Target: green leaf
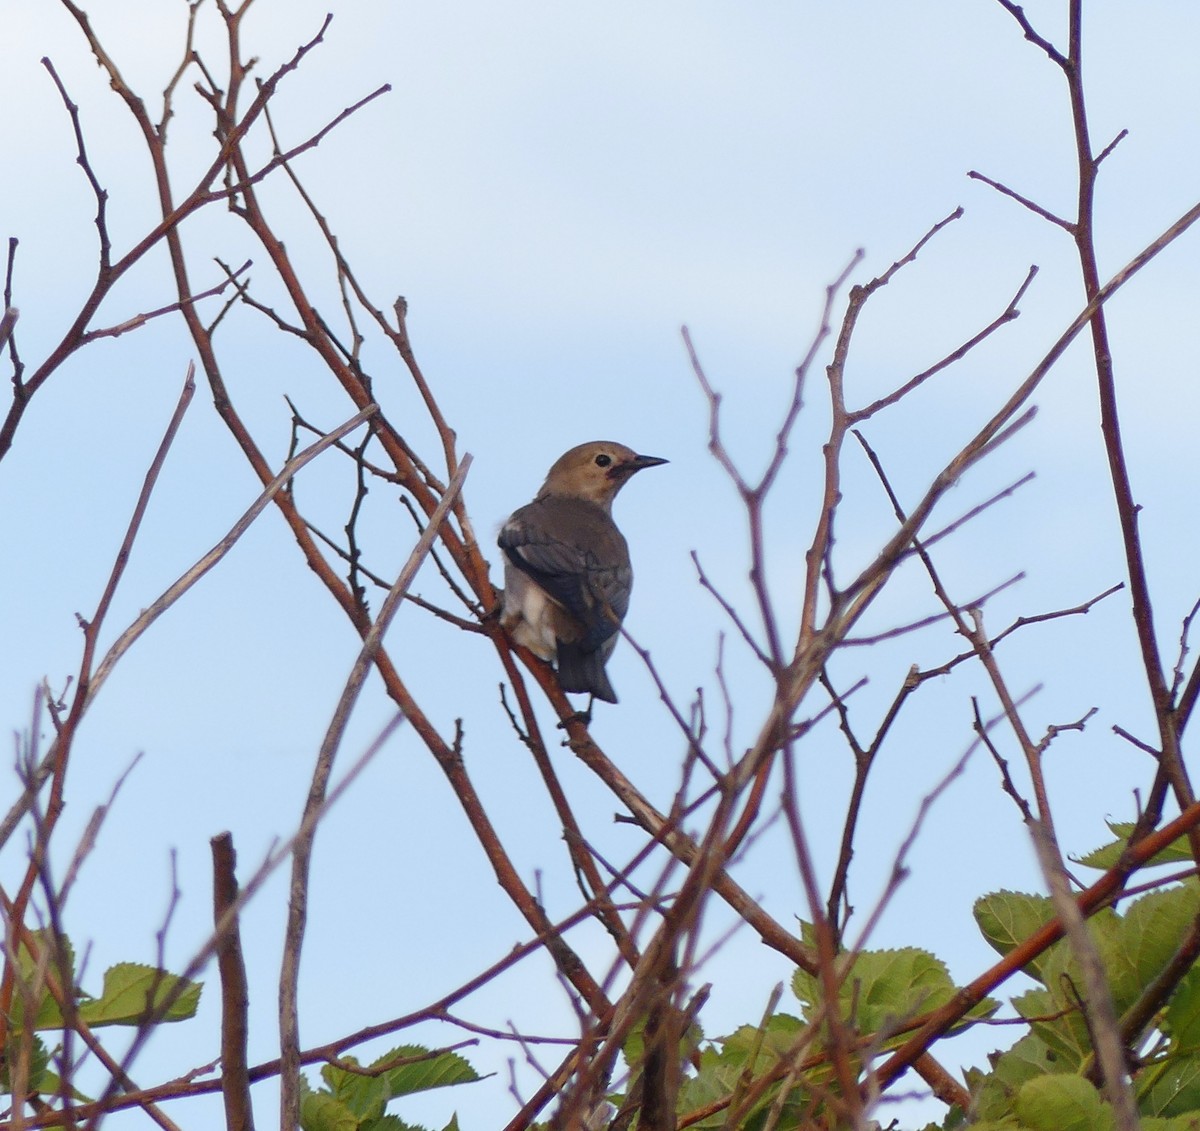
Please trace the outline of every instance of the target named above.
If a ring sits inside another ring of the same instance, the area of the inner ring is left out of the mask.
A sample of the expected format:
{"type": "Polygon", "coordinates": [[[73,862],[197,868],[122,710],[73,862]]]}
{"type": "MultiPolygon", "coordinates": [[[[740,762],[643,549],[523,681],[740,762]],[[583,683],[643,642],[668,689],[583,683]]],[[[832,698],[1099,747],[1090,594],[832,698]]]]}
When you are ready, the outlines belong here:
{"type": "Polygon", "coordinates": [[[116,1024],[138,1024],[151,1012],[157,1011],[168,998],[178,993],[160,1020],[171,1022],[192,1018],[197,1010],[202,987],[200,983],[186,981],[168,972],[146,965],[122,962],[105,971],[103,991],[100,998],[82,1002],[79,1007],[79,1016],[93,1026],[116,1024]]]}
{"type": "MultiPolygon", "coordinates": [[[[331,1095],[364,1124],[381,1119],[388,1102],[394,1098],[434,1088],[476,1081],[481,1078],[466,1060],[457,1054],[446,1052],[434,1054],[422,1046],[413,1045],[394,1048],[376,1059],[369,1067],[369,1071],[356,1072],[327,1063],[320,1071],[331,1095]],[[396,1061],[413,1061],[388,1068],[396,1061]]],[[[358,1064],[353,1058],[345,1058],[344,1064],[358,1064]]]]}
{"type": "MultiPolygon", "coordinates": [[[[678,1106],[679,1112],[692,1112],[731,1095],[736,1086],[741,1073],[739,1068],[723,1061],[721,1055],[711,1046],[701,1051],[699,1068],[694,1076],[685,1076],[680,1083],[678,1106]]],[[[725,1112],[719,1112],[693,1125],[701,1131],[711,1131],[725,1126],[725,1112]]]]}
{"type": "MultiPolygon", "coordinates": [[[[838,1006],[841,1016],[852,1020],[859,1033],[885,1032],[907,1018],[936,1008],[951,1000],[957,991],[944,963],[928,952],[918,948],[902,948],[893,950],[863,951],[855,957],[851,970],[840,982],[838,1006]]],[[[823,1000],[823,989],[819,979],[801,970],[793,976],[793,989],[809,1016],[815,1016],[823,1000]]],[[[997,1003],[986,999],[973,1008],[968,1016],[976,1020],[995,1011],[997,1003]]]]}
{"type": "MultiPolygon", "coordinates": [[[[1079,1071],[1093,1050],[1086,1022],[1080,1010],[1078,997],[1086,983],[1073,952],[1065,942],[1060,942],[1046,952],[1040,963],[1040,974],[1046,989],[1036,989],[1012,1000],[1021,1016],[1031,1019],[1032,1028],[1061,1059],[1058,1071],[1079,1071]]],[[[1122,985],[1128,986],[1128,968],[1119,957],[1121,920],[1111,909],[1106,909],[1091,917],[1087,926],[1099,954],[1109,972],[1122,979],[1122,985]]]]}
{"type": "MultiPolygon", "coordinates": [[[[391,1094],[384,1076],[370,1076],[352,1072],[327,1063],[321,1070],[321,1074],[329,1089],[329,1093],[343,1107],[355,1117],[356,1124],[379,1119],[383,1114],[391,1094]]],[[[345,1058],[346,1063],[358,1063],[352,1058],[345,1058]]]]}
{"type": "MultiPolygon", "coordinates": [[[[986,941],[1003,957],[1054,917],[1052,902],[1049,897],[1009,891],[1001,891],[982,896],[974,905],[973,912],[978,926],[986,941]]],[[[1027,974],[1043,981],[1041,971],[1046,957],[1045,953],[1030,962],[1024,969],[1027,974]]]]}
{"type": "MultiPolygon", "coordinates": [[[[1200,910],[1200,887],[1191,882],[1144,895],[1133,902],[1123,916],[1107,908],[1091,917],[1086,925],[1106,972],[1109,990],[1117,1013],[1122,1015],[1164,971],[1200,910]]],[[[1076,957],[1069,945],[1057,944],[1041,958],[1037,975],[1046,987],[1021,995],[1012,1002],[1021,1015],[1030,1019],[1035,1032],[1063,1059],[1063,1069],[1077,1071],[1092,1054],[1091,1040],[1077,1000],[1085,981],[1076,957]]],[[[1186,993],[1176,1014],[1180,1024],[1186,1027],[1189,1008],[1193,1015],[1193,1039],[1200,1039],[1200,1003],[1186,993]]]]}
{"type": "MultiPolygon", "coordinates": [[[[343,1131],[347,1127],[365,1131],[409,1131],[409,1125],[385,1111],[386,1105],[394,1098],[433,1088],[475,1081],[481,1078],[464,1058],[448,1052],[434,1054],[419,1045],[397,1047],[379,1057],[366,1069],[359,1072],[327,1063],[320,1071],[327,1088],[313,1093],[302,1076],[302,1125],[305,1131],[343,1131]],[[307,1122],[306,1110],[310,1111],[312,1126],[307,1122]],[[413,1061],[390,1067],[395,1061],[413,1061]]],[[[358,1061],[346,1057],[343,1063],[356,1066],[358,1061]]]]}
{"type": "Polygon", "coordinates": [[[987,1075],[977,1074],[974,1080],[968,1079],[973,1099],[973,1110],[980,1119],[1000,1121],[1011,1117],[1017,1097],[1024,1085],[1030,1081],[1044,1076],[1069,1070],[1058,1053],[1052,1049],[1037,1034],[1031,1033],[1021,1038],[1009,1049],[994,1058],[994,1070],[987,1075]]]}
{"type": "Polygon", "coordinates": [[[444,1052],[431,1056],[428,1049],[418,1045],[408,1045],[395,1048],[375,1060],[370,1067],[378,1068],[398,1059],[424,1058],[386,1070],[381,1078],[387,1082],[391,1098],[436,1088],[478,1081],[481,1077],[466,1059],[453,1052],[444,1052]]]}
{"type": "Polygon", "coordinates": [[[1032,1034],[1040,1041],[1046,1052],[1048,1071],[1061,1073],[1076,1072],[1082,1069],[1092,1050],[1086,1023],[1073,997],[1068,998],[1062,980],[1055,980],[1057,993],[1041,989],[1032,990],[1013,999],[1012,1003],[1017,1012],[1030,1020],[1032,1034]]]}
{"type": "MultiPolygon", "coordinates": [[[[1083,866],[1106,871],[1116,866],[1125,850],[1128,840],[1135,826],[1133,822],[1118,822],[1108,821],[1108,827],[1117,839],[1081,857],[1071,857],[1083,866]]],[[[1192,863],[1192,855],[1185,835],[1169,845],[1154,856],[1144,867],[1154,866],[1169,863],[1192,863]]]]}
{"type": "MultiPolygon", "coordinates": [[[[51,960],[50,966],[57,977],[63,976],[65,967],[71,983],[75,978],[75,956],[73,946],[67,936],[61,935],[56,938],[65,959],[51,960]]],[[[56,937],[47,927],[33,932],[32,936],[39,956],[55,945],[56,937]]],[[[21,975],[27,981],[33,976],[36,965],[33,961],[26,945],[22,942],[19,954],[21,975]]]]}
{"type": "MultiPolygon", "coordinates": [[[[39,993],[32,1026],[34,1030],[61,1028],[63,1024],[60,1008],[46,986],[44,976],[39,975],[39,964],[34,961],[27,946],[23,942],[19,949],[18,975],[22,988],[13,996],[11,1017],[12,1033],[23,1032],[23,1021],[28,993],[35,985],[39,993]]],[[[66,936],[58,936],[58,945],[62,948],[59,957],[49,962],[48,971],[62,984],[73,985],[75,978],[75,957],[72,945],[66,936]]],[[[48,928],[32,932],[35,949],[40,956],[55,945],[55,936],[48,928]]]]}
{"type": "Polygon", "coordinates": [[[1111,1131],[1115,1126],[1115,1119],[1111,1108],[1105,1104],[1096,1088],[1088,1081],[1077,1075],[1051,1075],[1032,1079],[1022,1087],[1017,1098],[1016,1112],[1022,1124],[1032,1131],[1111,1131]]]}
{"type": "Polygon", "coordinates": [[[300,1111],[300,1124],[303,1131],[358,1131],[360,1120],[345,1106],[325,1091],[313,1092],[309,1091],[302,1095],[300,1111]]]}
{"type": "Polygon", "coordinates": [[[1180,981],[1167,1006],[1164,1026],[1172,1041],[1174,1049],[1181,1052],[1189,1052],[1200,1049],[1200,968],[1193,967],[1180,981]]]}
{"type": "Polygon", "coordinates": [[[1143,895],[1130,905],[1122,918],[1116,947],[1105,958],[1113,986],[1114,1000],[1119,1013],[1131,1005],[1168,965],[1200,910],[1200,886],[1192,879],[1185,883],[1143,895]]]}
{"type": "MultiPolygon", "coordinates": [[[[44,1042],[35,1035],[31,1041],[31,1053],[28,1064],[26,1081],[28,1090],[35,1094],[46,1096],[55,1095],[59,1088],[59,1077],[49,1070],[50,1054],[44,1042]]],[[[12,1091],[12,1084],[10,1076],[8,1058],[0,1055],[0,1095],[10,1095],[12,1091]]],[[[14,1043],[11,1048],[15,1051],[17,1047],[14,1043]]]]}
{"type": "Polygon", "coordinates": [[[785,1013],[775,1013],[768,1019],[765,1028],[755,1025],[744,1025],[722,1040],[720,1059],[722,1064],[742,1071],[748,1067],[754,1072],[761,1073],[774,1064],[794,1047],[797,1039],[807,1026],[802,1020],[785,1013]],[[757,1048],[759,1054],[752,1067],[748,1061],[757,1048]]]}
{"type": "Polygon", "coordinates": [[[1178,1116],[1200,1111],[1200,1056],[1190,1054],[1170,1057],[1164,1064],[1155,1067],[1153,1084],[1140,1096],[1139,1107],[1145,1114],[1157,1116],[1178,1116]]]}
{"type": "MultiPolygon", "coordinates": [[[[691,1112],[739,1092],[744,1074],[749,1070],[751,1053],[758,1048],[750,1078],[760,1077],[773,1069],[785,1052],[793,1050],[798,1036],[808,1027],[799,1019],[785,1014],[775,1014],[770,1017],[760,1036],[760,1026],[742,1026],[727,1038],[718,1038],[720,1051],[709,1045],[700,1051],[698,1070],[681,1079],[678,1102],[679,1112],[691,1112]]],[[[799,1115],[811,1102],[810,1095],[800,1087],[793,1087],[783,1106],[784,1119],[778,1124],[782,1128],[800,1126],[799,1115]]],[[[750,1131],[761,1126],[766,1112],[777,1099],[780,1088],[777,1084],[768,1089],[739,1126],[739,1131],[750,1131]]],[[[689,1126],[701,1131],[715,1131],[727,1127],[727,1112],[719,1111],[689,1126]]],[[[819,1076],[819,1071],[805,1075],[806,1084],[819,1076]]]]}
{"type": "MultiPolygon", "coordinates": [[[[147,965],[128,963],[117,964],[105,972],[102,995],[97,999],[74,986],[74,953],[69,940],[61,936],[62,959],[53,961],[50,969],[56,979],[75,994],[77,1015],[92,1027],[115,1024],[137,1024],[145,1020],[148,1004],[158,1007],[178,991],[178,995],[160,1021],[177,1021],[195,1016],[202,984],[183,980],[174,975],[147,965]]],[[[40,1030],[63,1028],[64,1020],[59,1006],[42,983],[33,1028],[40,1030]]],[[[27,986],[32,986],[37,976],[37,968],[27,947],[22,946],[19,953],[19,975],[27,986]]],[[[15,995],[12,1013],[12,1032],[21,1032],[26,993],[15,995]]],[[[36,950],[41,953],[55,944],[54,937],[46,931],[35,932],[36,950]]]]}
{"type": "Polygon", "coordinates": [[[1200,1131],[1200,1115],[1189,1115],[1170,1118],[1149,1117],[1141,1120],[1141,1131],[1200,1131]]]}

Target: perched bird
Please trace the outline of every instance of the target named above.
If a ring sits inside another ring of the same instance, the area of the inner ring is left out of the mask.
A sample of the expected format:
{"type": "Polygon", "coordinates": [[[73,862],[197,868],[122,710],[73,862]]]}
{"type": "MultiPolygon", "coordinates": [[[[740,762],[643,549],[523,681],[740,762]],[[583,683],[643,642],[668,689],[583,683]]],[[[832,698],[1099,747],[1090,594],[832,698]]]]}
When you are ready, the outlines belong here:
{"type": "Polygon", "coordinates": [[[637,454],[621,444],[601,441],[583,444],[566,452],[554,463],[534,501],[514,512],[502,527],[498,542],[505,555],[505,587],[500,621],[515,641],[549,662],[557,662],[558,682],[564,691],[589,693],[610,703],[618,701],[604,668],[617,643],[619,629],[628,608],[633,577],[626,541],[611,518],[612,501],[621,488],[638,470],[667,463],[665,459],[637,454]]]}

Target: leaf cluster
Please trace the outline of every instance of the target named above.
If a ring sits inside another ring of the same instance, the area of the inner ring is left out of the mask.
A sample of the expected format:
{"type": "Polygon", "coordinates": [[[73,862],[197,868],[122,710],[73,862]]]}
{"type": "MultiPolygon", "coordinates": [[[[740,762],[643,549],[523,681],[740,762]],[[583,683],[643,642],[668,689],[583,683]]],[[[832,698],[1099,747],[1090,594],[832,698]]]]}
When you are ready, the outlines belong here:
{"type": "MultiPolygon", "coordinates": [[[[151,1026],[190,1019],[196,1014],[203,984],[185,979],[160,968],[133,962],[117,963],[105,971],[100,996],[93,996],[77,986],[74,948],[67,937],[44,930],[35,932],[17,949],[17,989],[10,1008],[8,1034],[9,1048],[0,1060],[0,1094],[11,1094],[12,1082],[8,1066],[18,1059],[10,1054],[26,1041],[32,1048],[27,1090],[35,1095],[56,1096],[62,1088],[59,1076],[50,1070],[51,1052],[35,1032],[81,1027],[94,1028],[113,1025],[136,1027],[151,1026]],[[71,987],[68,995],[60,988],[64,983],[71,987]]],[[[75,1098],[85,1098],[73,1088],[75,1098]]]]}
{"type": "MultiPolygon", "coordinates": [[[[405,1122],[384,1110],[391,1100],[435,1088],[473,1082],[481,1078],[464,1058],[453,1052],[433,1051],[417,1045],[406,1045],[392,1049],[364,1068],[351,1058],[342,1061],[341,1065],[327,1064],[320,1070],[324,1086],[314,1091],[301,1076],[300,1124],[303,1131],[423,1131],[416,1125],[405,1122]]],[[[442,1131],[458,1131],[457,1117],[453,1115],[442,1131]]]]}
{"type": "MultiPolygon", "coordinates": [[[[1108,908],[1093,916],[1088,925],[1102,962],[1128,1058],[1128,1069],[1143,1127],[1158,1131],[1200,1127],[1200,973],[1193,967],[1174,975],[1173,961],[1200,914],[1200,886],[1193,880],[1137,897],[1123,913],[1108,908]]],[[[976,1128],[1014,1131],[1115,1126],[1113,1112],[1102,1096],[1092,1037],[1086,1019],[1083,982],[1077,957],[1064,939],[1023,968],[1036,985],[1011,1001],[1014,1008],[1030,1029],[1010,1050],[993,1055],[990,1072],[974,1070],[967,1074],[974,1101],[969,1124],[976,1128]]],[[[1049,898],[1003,891],[979,899],[975,917],[988,942],[1003,955],[1054,914],[1049,898]]],[[[944,1127],[964,1126],[964,1113],[951,1113],[944,1127]]]]}

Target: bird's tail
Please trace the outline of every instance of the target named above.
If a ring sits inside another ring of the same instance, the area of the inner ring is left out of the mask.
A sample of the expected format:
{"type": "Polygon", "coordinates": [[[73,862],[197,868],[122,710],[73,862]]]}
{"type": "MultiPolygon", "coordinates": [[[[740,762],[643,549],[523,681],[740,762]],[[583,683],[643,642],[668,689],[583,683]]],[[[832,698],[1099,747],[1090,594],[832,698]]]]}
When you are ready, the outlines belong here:
{"type": "Polygon", "coordinates": [[[559,640],[557,654],[558,683],[565,692],[580,693],[589,693],[599,699],[616,704],[617,697],[605,670],[605,656],[598,650],[584,651],[577,645],[559,640]]]}

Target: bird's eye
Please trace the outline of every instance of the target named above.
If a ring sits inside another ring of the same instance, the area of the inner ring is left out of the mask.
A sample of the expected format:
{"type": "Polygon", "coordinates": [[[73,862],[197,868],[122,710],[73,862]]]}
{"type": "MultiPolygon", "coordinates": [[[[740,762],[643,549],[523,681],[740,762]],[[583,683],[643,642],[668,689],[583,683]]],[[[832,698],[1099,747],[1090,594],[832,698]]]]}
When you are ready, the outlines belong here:
{"type": "Polygon", "coordinates": [[[607,467],[613,462],[610,456],[606,454],[600,454],[595,457],[595,464],[600,467],[607,467]]]}

